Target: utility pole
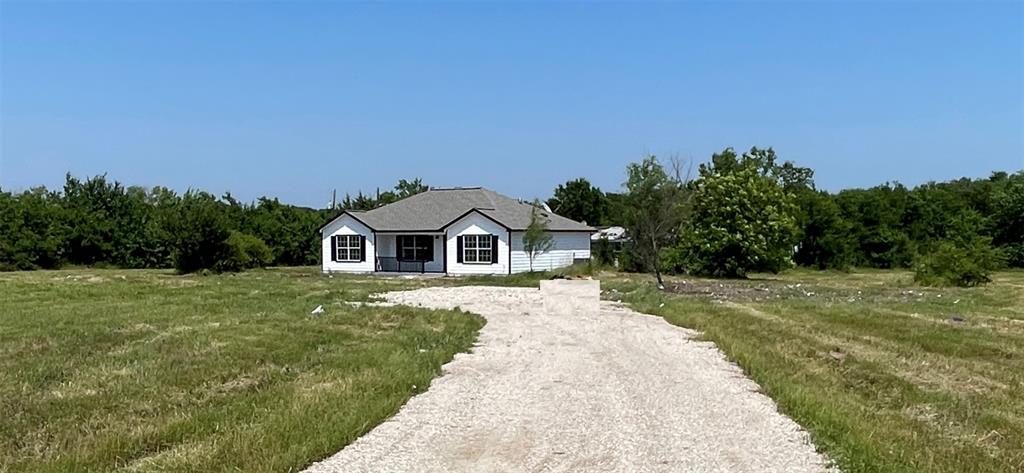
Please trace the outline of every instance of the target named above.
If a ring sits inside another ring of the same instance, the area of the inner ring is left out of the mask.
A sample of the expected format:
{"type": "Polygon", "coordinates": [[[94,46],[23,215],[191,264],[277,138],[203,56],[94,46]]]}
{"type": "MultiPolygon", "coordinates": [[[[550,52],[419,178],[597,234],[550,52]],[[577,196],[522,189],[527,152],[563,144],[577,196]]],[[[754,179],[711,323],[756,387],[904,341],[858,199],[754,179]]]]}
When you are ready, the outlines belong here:
{"type": "Polygon", "coordinates": [[[332,200],[331,209],[332,211],[336,210],[336,189],[333,189],[332,192],[332,200]]]}

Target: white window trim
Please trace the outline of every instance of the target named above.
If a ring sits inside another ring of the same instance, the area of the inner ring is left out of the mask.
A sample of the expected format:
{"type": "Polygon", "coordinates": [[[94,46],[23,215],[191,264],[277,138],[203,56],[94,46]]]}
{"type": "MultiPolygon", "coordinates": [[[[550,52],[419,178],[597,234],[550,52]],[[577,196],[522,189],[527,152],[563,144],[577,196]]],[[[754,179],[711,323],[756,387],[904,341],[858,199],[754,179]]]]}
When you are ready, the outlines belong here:
{"type": "Polygon", "coordinates": [[[493,253],[497,249],[492,247],[493,235],[487,234],[483,235],[463,235],[463,263],[474,265],[489,265],[493,264],[490,256],[485,260],[481,261],[479,255],[481,250],[489,250],[493,253]],[[467,238],[474,238],[474,246],[470,249],[467,238]],[[471,250],[475,261],[471,261],[469,257],[471,250]],[[486,247],[481,246],[481,241],[486,241],[486,247]]]}
{"type": "Polygon", "coordinates": [[[361,247],[360,243],[361,239],[360,235],[336,235],[337,246],[335,249],[335,260],[338,262],[359,262],[363,260],[360,253],[361,247]],[[341,258],[342,250],[345,250],[346,258],[341,258]],[[353,249],[356,253],[358,257],[352,258],[353,249]]]}

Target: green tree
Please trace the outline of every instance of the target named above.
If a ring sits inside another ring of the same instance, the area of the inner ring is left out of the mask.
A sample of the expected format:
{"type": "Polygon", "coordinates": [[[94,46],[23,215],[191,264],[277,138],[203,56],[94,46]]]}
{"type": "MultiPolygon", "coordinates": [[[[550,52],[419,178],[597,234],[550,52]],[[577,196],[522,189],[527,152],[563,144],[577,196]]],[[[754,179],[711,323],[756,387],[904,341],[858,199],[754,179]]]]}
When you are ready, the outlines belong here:
{"type": "MultiPolygon", "coordinates": [[[[813,176],[813,169],[797,166],[789,160],[779,165],[777,155],[773,148],[753,148],[739,157],[733,148],[727,148],[721,152],[712,155],[710,166],[723,175],[732,173],[737,171],[753,169],[757,174],[767,177],[775,181],[787,191],[791,192],[800,189],[814,189],[813,176]]],[[[709,167],[707,164],[701,167],[709,167]]]]}
{"type": "Polygon", "coordinates": [[[116,220],[120,228],[116,232],[118,243],[110,257],[110,262],[118,266],[130,268],[165,267],[169,263],[170,250],[164,234],[159,229],[159,209],[149,202],[149,194],[146,189],[138,186],[130,186],[125,189],[124,195],[120,197],[121,203],[116,220]]]}
{"type": "Polygon", "coordinates": [[[218,264],[231,258],[232,252],[227,240],[231,233],[223,206],[215,197],[208,193],[188,190],[175,209],[174,218],[167,221],[167,232],[172,235],[172,257],[175,268],[181,273],[189,273],[206,269],[218,269],[218,264]]]}
{"type": "Polygon", "coordinates": [[[362,211],[369,210],[392,203],[398,200],[429,190],[428,186],[424,184],[420,178],[409,181],[401,178],[392,191],[380,192],[379,188],[377,189],[376,196],[364,195],[360,190],[354,199],[347,192],[341,204],[341,209],[346,210],[358,210],[362,211]]]}
{"type": "Polygon", "coordinates": [[[270,247],[273,264],[284,266],[314,264],[320,259],[320,243],[315,231],[322,222],[322,215],[316,210],[283,204],[276,198],[261,197],[255,205],[241,205],[240,221],[233,229],[255,236],[270,247]]]}
{"type": "Polygon", "coordinates": [[[59,194],[40,187],[15,195],[0,191],[0,270],[26,270],[44,268],[56,268],[61,264],[66,245],[66,229],[59,194]]]}
{"type": "Polygon", "coordinates": [[[606,204],[605,213],[600,223],[602,226],[625,226],[626,218],[625,216],[628,210],[625,204],[625,194],[608,192],[610,193],[605,193],[605,200],[606,204]]]}
{"type": "Polygon", "coordinates": [[[552,236],[547,229],[548,216],[544,213],[539,200],[535,200],[531,207],[530,221],[523,235],[522,240],[524,250],[528,255],[531,273],[534,269],[534,262],[536,257],[551,250],[554,244],[552,236]]]}
{"type": "Polygon", "coordinates": [[[832,268],[845,269],[852,265],[854,242],[851,236],[852,226],[844,219],[840,208],[833,198],[826,192],[804,189],[795,193],[798,210],[797,214],[798,242],[794,260],[798,265],[814,267],[821,270],[832,268]]]}
{"type": "Polygon", "coordinates": [[[148,192],[143,188],[136,186],[126,188],[116,181],[108,181],[105,175],[96,176],[83,181],[67,174],[62,199],[67,232],[66,260],[76,264],[109,264],[129,268],[151,267],[166,263],[167,249],[159,242],[152,239],[158,235],[154,230],[155,222],[154,207],[148,201],[148,192]]]}
{"type": "Polygon", "coordinates": [[[417,178],[411,181],[408,181],[404,179],[400,179],[394,189],[394,192],[398,199],[402,199],[429,190],[429,187],[423,183],[421,178],[417,178]]]}
{"type": "Polygon", "coordinates": [[[937,244],[933,250],[921,255],[915,264],[915,281],[927,285],[951,285],[963,287],[973,287],[991,282],[990,274],[1002,264],[1002,255],[991,246],[991,238],[977,233],[985,217],[972,210],[966,210],[952,220],[948,237],[937,244]]]}
{"type": "Polygon", "coordinates": [[[364,195],[360,190],[354,199],[347,192],[341,204],[341,209],[346,210],[350,210],[361,211],[370,210],[377,207],[378,203],[376,199],[372,197],[364,195]]]}
{"type": "Polygon", "coordinates": [[[692,216],[684,230],[683,240],[689,269],[694,273],[719,277],[744,277],[751,271],[765,271],[778,272],[791,264],[796,232],[796,209],[792,195],[784,190],[783,183],[758,161],[728,159],[716,154],[711,164],[700,166],[700,177],[695,183],[694,207],[692,216]]]}
{"type": "Polygon", "coordinates": [[[999,182],[993,191],[992,198],[993,242],[1001,248],[1006,253],[1008,265],[1016,267],[1024,267],[1024,171],[1020,171],[999,182]]]}
{"type": "Polygon", "coordinates": [[[64,199],[66,215],[69,222],[74,222],[69,228],[66,256],[70,263],[88,265],[99,263],[114,263],[114,250],[125,251],[118,247],[125,243],[121,233],[127,223],[123,221],[125,201],[124,197],[124,189],[118,182],[107,182],[104,175],[98,176],[81,181],[67,174],[64,188],[64,199]]]}
{"type": "Polygon", "coordinates": [[[685,218],[688,200],[688,194],[684,180],[681,175],[681,167],[678,161],[673,161],[675,174],[670,176],[655,156],[650,156],[638,163],[630,163],[627,168],[626,193],[623,200],[624,209],[623,218],[625,228],[632,241],[630,257],[645,271],[653,272],[659,288],[664,289],[661,265],[664,250],[672,245],[676,240],[678,228],[685,218]]]}
{"type": "Polygon", "coordinates": [[[608,204],[604,193],[584,178],[579,178],[560,185],[555,189],[553,197],[547,200],[547,205],[557,214],[578,221],[585,222],[592,225],[600,225],[605,219],[608,204]]]}
{"type": "Polygon", "coordinates": [[[173,235],[168,232],[168,222],[175,218],[175,214],[180,198],[173,190],[160,186],[156,186],[147,192],[146,203],[151,208],[150,217],[146,223],[145,234],[145,239],[147,247],[146,254],[147,260],[144,267],[161,268],[173,267],[172,257],[173,235]]]}
{"type": "Polygon", "coordinates": [[[911,199],[909,189],[899,184],[887,184],[867,189],[852,189],[839,192],[835,197],[836,202],[840,207],[844,217],[852,226],[852,237],[855,242],[853,265],[880,268],[909,267],[913,260],[916,252],[916,245],[906,231],[906,210],[911,199]]]}

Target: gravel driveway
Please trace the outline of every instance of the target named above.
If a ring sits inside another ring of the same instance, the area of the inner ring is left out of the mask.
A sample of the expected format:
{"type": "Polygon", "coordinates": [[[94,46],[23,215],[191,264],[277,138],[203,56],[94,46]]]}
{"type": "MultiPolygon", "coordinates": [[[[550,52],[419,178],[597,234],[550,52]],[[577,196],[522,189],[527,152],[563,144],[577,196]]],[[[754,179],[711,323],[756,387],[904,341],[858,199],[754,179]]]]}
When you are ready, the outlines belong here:
{"type": "Polygon", "coordinates": [[[805,432],[790,419],[777,412],[775,405],[710,343],[693,340],[694,332],[670,325],[659,318],[640,314],[602,301],[601,313],[551,317],[543,314],[540,290],[526,288],[444,287],[386,294],[389,302],[437,308],[459,307],[486,317],[487,322],[472,353],[456,355],[426,392],[412,398],[396,415],[333,456],[310,467],[311,472],[826,472],[825,459],[816,453],[805,432]]]}

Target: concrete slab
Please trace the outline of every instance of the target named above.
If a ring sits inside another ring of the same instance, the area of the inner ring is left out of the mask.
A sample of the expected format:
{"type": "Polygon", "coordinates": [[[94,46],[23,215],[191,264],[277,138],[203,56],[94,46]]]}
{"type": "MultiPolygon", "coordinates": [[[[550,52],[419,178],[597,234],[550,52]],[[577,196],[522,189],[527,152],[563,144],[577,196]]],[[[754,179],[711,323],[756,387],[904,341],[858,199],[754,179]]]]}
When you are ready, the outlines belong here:
{"type": "Polygon", "coordinates": [[[562,316],[583,315],[591,315],[598,314],[600,310],[600,282],[596,280],[578,280],[557,279],[540,281],[540,289],[543,300],[545,314],[562,316]]]}

